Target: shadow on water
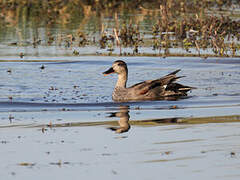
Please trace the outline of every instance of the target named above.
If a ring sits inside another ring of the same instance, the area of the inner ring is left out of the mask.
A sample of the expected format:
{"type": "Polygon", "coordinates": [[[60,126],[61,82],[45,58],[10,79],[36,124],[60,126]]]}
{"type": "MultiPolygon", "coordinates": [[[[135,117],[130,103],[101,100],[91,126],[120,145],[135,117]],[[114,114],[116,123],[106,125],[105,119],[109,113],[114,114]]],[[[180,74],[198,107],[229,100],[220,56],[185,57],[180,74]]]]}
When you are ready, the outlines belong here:
{"type": "MultiPolygon", "coordinates": [[[[43,134],[48,128],[52,129],[52,128],[75,127],[80,127],[101,126],[107,126],[107,129],[111,130],[117,133],[125,133],[130,130],[131,126],[150,127],[156,126],[177,125],[189,125],[198,124],[219,123],[240,122],[240,115],[230,115],[220,116],[198,117],[178,117],[174,116],[169,118],[159,117],[162,112],[158,112],[156,116],[150,116],[153,117],[158,117],[156,118],[149,118],[148,113],[154,113],[154,111],[148,110],[132,109],[127,105],[121,105],[117,104],[115,109],[112,109],[107,111],[103,111],[103,120],[97,118],[92,121],[89,121],[81,118],[75,121],[77,122],[66,120],[68,122],[64,122],[58,123],[60,122],[42,124],[40,121],[36,124],[37,123],[27,124],[25,123],[20,125],[12,124],[4,126],[1,126],[1,128],[17,127],[21,128],[41,128],[43,134]],[[135,114],[140,114],[140,118],[136,118],[133,114],[134,119],[130,119],[130,113],[134,114],[135,111],[140,111],[135,114]],[[144,114],[147,114],[146,119],[141,119],[141,115],[145,117],[144,114]],[[105,120],[110,118],[114,120],[105,120]]],[[[76,114],[81,117],[82,111],[77,111],[76,114]]],[[[167,113],[171,113],[171,111],[176,109],[168,109],[171,110],[167,113]]],[[[92,115],[90,111],[88,111],[88,115],[90,114],[92,115]]],[[[58,112],[52,112],[55,114],[58,112]]],[[[72,113],[74,112],[69,112],[72,113]]]]}
{"type": "Polygon", "coordinates": [[[120,106],[118,112],[114,112],[110,113],[111,114],[107,117],[117,117],[121,119],[118,121],[119,127],[110,127],[107,129],[109,129],[116,132],[117,133],[121,133],[128,132],[130,128],[129,119],[130,118],[129,113],[129,107],[127,106],[120,106]]]}

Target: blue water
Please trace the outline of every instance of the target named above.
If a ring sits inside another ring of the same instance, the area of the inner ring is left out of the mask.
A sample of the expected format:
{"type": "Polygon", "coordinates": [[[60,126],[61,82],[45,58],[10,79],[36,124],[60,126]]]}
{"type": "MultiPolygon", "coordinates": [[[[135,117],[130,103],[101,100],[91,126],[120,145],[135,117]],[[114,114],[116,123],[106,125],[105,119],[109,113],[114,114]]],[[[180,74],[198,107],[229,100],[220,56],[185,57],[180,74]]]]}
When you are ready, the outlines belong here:
{"type": "MultiPolygon", "coordinates": [[[[0,62],[0,74],[2,78],[0,82],[0,110],[2,117],[18,113],[28,116],[32,113],[36,120],[22,120],[23,125],[30,123],[38,124],[42,124],[41,118],[42,114],[64,114],[65,119],[71,120],[75,121],[75,117],[77,113],[84,113],[86,118],[79,118],[78,121],[83,122],[87,122],[89,118],[92,121],[105,121],[106,112],[118,111],[120,106],[128,106],[130,111],[131,119],[150,119],[163,118],[186,117],[203,117],[212,116],[239,115],[240,97],[239,88],[240,70],[240,64],[238,59],[228,59],[210,58],[210,59],[175,57],[175,58],[144,57],[110,57],[85,56],[81,57],[70,57],[33,59],[29,62],[0,62]],[[127,62],[129,70],[129,86],[144,80],[155,79],[177,69],[181,68],[180,76],[187,76],[180,79],[178,82],[198,88],[189,92],[189,96],[175,101],[169,101],[165,100],[157,101],[146,101],[122,103],[116,103],[111,98],[111,94],[117,78],[115,74],[105,77],[101,74],[118,58],[127,62]],[[95,112],[103,112],[101,116],[94,116],[95,112]],[[140,116],[135,116],[135,111],[139,112],[140,116]],[[42,65],[45,68],[41,69],[42,65]]],[[[52,122],[59,118],[53,116],[52,122]]],[[[6,121],[4,126],[10,122],[6,121]]]]}
{"type": "Polygon", "coordinates": [[[28,57],[21,63],[19,57],[2,57],[3,59],[16,62],[0,62],[0,134],[0,152],[1,156],[0,173],[5,180],[20,179],[77,179],[96,179],[100,177],[106,179],[161,179],[239,179],[239,122],[240,96],[239,92],[240,64],[238,59],[220,59],[182,58],[130,57],[101,57],[95,56],[65,57],[50,57],[32,58],[28,57]],[[144,80],[158,78],[172,71],[181,68],[180,76],[187,76],[180,79],[180,83],[196,87],[187,98],[183,98],[176,101],[147,101],[120,103],[112,101],[111,94],[117,78],[114,74],[106,77],[101,74],[117,59],[125,60],[129,68],[129,86],[144,80]],[[200,120],[195,124],[181,122],[187,118],[197,118],[201,117],[214,117],[203,125],[200,120]],[[115,133],[122,128],[122,134],[115,133]],[[218,119],[225,123],[216,123],[218,119]]]}

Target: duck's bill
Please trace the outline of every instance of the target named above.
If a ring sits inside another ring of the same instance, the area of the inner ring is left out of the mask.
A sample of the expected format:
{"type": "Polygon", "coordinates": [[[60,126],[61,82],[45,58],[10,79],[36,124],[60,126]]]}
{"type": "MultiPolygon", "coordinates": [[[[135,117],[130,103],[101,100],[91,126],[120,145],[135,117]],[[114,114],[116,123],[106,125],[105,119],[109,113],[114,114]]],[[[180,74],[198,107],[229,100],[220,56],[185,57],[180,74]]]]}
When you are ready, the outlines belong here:
{"type": "Polygon", "coordinates": [[[115,73],[115,72],[112,67],[111,68],[104,72],[103,71],[104,76],[106,76],[110,74],[115,73]]]}

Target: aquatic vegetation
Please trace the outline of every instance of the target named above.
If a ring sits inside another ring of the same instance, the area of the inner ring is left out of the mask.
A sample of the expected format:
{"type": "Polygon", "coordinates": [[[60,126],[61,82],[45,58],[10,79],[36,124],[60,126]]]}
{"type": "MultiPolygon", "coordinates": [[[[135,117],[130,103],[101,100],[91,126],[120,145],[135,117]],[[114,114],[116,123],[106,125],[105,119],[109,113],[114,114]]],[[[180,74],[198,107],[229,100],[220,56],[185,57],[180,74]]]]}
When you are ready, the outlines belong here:
{"type": "Polygon", "coordinates": [[[23,162],[18,164],[20,166],[27,166],[32,167],[36,165],[36,163],[23,162]]]}
{"type": "Polygon", "coordinates": [[[89,41],[87,39],[87,35],[83,32],[79,31],[78,30],[77,35],[79,39],[78,41],[79,41],[78,45],[79,47],[83,47],[89,44],[89,41]]]}
{"type": "Polygon", "coordinates": [[[24,57],[24,53],[22,52],[19,54],[20,58],[23,58],[24,57]]]}
{"type": "Polygon", "coordinates": [[[80,53],[76,50],[74,50],[73,53],[73,55],[79,55],[80,53]]]}
{"type": "MultiPolygon", "coordinates": [[[[8,42],[9,46],[33,46],[34,49],[40,46],[64,46],[67,50],[75,47],[96,46],[103,50],[100,54],[115,55],[154,55],[165,56],[180,55],[174,50],[178,49],[182,50],[180,54],[185,55],[201,56],[205,57],[210,56],[239,56],[240,41],[240,16],[238,10],[240,6],[239,2],[232,0],[228,1],[222,0],[205,0],[201,1],[169,0],[156,2],[151,0],[151,2],[142,0],[136,1],[118,1],[114,0],[92,1],[71,0],[63,1],[34,1],[22,0],[6,1],[0,0],[0,43],[8,42]],[[143,52],[143,47],[147,47],[149,51],[143,52]],[[15,40],[9,43],[9,39],[15,40]],[[7,35],[6,32],[13,32],[7,35]]],[[[82,54],[74,49],[72,55],[80,55],[82,54]]],[[[24,58],[24,52],[19,57],[24,58]]]]}

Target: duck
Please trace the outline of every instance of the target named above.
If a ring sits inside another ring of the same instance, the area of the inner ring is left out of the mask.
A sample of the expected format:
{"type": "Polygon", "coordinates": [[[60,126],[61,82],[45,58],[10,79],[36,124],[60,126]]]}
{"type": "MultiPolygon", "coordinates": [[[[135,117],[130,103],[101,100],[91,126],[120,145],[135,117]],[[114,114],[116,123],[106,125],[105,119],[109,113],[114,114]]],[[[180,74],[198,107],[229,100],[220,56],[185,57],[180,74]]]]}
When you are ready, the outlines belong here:
{"type": "Polygon", "coordinates": [[[137,101],[148,100],[173,99],[178,99],[176,98],[187,96],[187,92],[193,89],[195,89],[195,87],[186,86],[178,83],[176,83],[176,80],[186,76],[179,76],[175,75],[182,69],[178,69],[160,78],[153,80],[148,80],[141,82],[129,87],[126,87],[128,78],[128,70],[127,65],[124,61],[120,60],[116,60],[112,65],[107,71],[103,72],[103,75],[107,76],[107,75],[115,73],[118,75],[118,78],[114,89],[112,95],[112,99],[115,101],[120,102],[137,101]]]}

